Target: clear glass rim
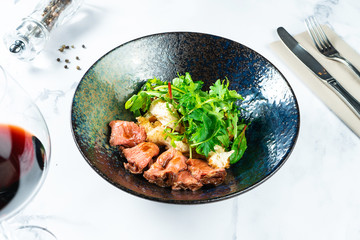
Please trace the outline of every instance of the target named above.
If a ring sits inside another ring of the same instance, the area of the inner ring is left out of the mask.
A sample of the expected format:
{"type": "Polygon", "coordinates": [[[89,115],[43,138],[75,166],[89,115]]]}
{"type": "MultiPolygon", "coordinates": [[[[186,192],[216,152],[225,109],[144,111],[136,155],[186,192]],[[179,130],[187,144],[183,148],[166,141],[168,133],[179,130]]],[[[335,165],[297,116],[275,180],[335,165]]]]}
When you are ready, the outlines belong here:
{"type": "Polygon", "coordinates": [[[5,71],[1,65],[0,66],[0,103],[1,103],[6,91],[7,87],[7,76],[5,71]]]}

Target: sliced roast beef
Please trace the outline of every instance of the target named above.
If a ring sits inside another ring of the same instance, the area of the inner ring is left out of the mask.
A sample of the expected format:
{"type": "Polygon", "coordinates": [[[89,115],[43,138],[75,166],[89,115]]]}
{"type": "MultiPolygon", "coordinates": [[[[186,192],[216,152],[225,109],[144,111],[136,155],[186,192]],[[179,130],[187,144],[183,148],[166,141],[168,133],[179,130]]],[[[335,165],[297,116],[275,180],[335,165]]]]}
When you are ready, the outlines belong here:
{"type": "Polygon", "coordinates": [[[166,168],[170,160],[179,159],[182,161],[178,161],[181,165],[185,166],[186,165],[186,161],[187,159],[183,156],[181,152],[177,151],[175,148],[171,148],[161,154],[157,159],[156,161],[160,164],[161,167],[166,168]]]}
{"type": "Polygon", "coordinates": [[[143,142],[131,148],[127,148],[123,149],[123,153],[128,162],[124,164],[125,168],[131,172],[131,173],[138,174],[142,173],[145,168],[152,162],[153,157],[158,155],[159,153],[159,148],[156,144],[149,142],[143,142]]]}
{"type": "Polygon", "coordinates": [[[151,183],[153,183],[159,186],[164,187],[170,186],[171,182],[169,174],[165,171],[164,172],[164,168],[157,162],[153,163],[148,170],[144,172],[143,176],[151,183]]]}
{"type": "Polygon", "coordinates": [[[176,181],[173,183],[172,188],[174,190],[178,190],[182,189],[185,190],[189,189],[190,190],[195,191],[201,188],[203,185],[201,182],[194,178],[188,170],[185,170],[178,173],[176,181]]]}
{"type": "Polygon", "coordinates": [[[226,170],[222,168],[216,169],[215,169],[208,165],[207,161],[196,159],[188,159],[186,163],[188,164],[188,168],[194,178],[201,182],[201,183],[205,185],[207,184],[218,185],[222,183],[225,179],[226,175],[226,170]]]}
{"type": "Polygon", "coordinates": [[[142,126],[138,126],[136,123],[127,121],[115,120],[109,123],[110,128],[111,126],[110,145],[113,146],[118,146],[133,147],[140,143],[144,142],[146,139],[146,133],[143,127],[142,126]]]}
{"type": "Polygon", "coordinates": [[[149,182],[154,183],[162,187],[172,186],[174,182],[175,182],[177,178],[177,174],[182,171],[187,169],[186,161],[187,159],[182,153],[171,147],[170,149],[161,154],[157,159],[155,163],[151,165],[150,169],[144,172],[144,176],[149,182]]]}

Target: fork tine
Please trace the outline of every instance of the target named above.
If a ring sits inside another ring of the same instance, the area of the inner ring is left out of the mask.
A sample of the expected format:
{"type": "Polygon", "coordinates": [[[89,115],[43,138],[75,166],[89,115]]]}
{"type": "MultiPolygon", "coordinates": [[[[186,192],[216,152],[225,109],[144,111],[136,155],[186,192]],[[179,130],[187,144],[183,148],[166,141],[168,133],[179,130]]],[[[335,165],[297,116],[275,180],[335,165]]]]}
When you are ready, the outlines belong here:
{"type": "Polygon", "coordinates": [[[328,38],[326,34],[319,23],[318,22],[315,17],[312,16],[311,18],[312,24],[316,30],[318,35],[319,40],[325,51],[326,50],[332,49],[334,48],[332,44],[328,38]]]}
{"type": "Polygon", "coordinates": [[[331,42],[330,41],[324,31],[321,26],[318,22],[315,17],[312,17],[312,20],[314,24],[315,28],[316,28],[323,43],[326,48],[331,48],[332,46],[331,42]]]}
{"type": "Polygon", "coordinates": [[[320,46],[323,51],[325,47],[326,48],[325,44],[324,46],[323,40],[318,30],[318,28],[315,24],[314,19],[315,18],[311,16],[309,19],[309,23],[311,27],[311,32],[313,32],[313,36],[314,34],[316,40],[320,46]]]}
{"type": "Polygon", "coordinates": [[[319,40],[318,33],[314,30],[313,23],[311,21],[311,17],[310,17],[306,19],[305,20],[305,24],[306,22],[307,29],[316,47],[319,51],[321,51],[323,50],[323,46],[321,45],[321,41],[319,40]]]}

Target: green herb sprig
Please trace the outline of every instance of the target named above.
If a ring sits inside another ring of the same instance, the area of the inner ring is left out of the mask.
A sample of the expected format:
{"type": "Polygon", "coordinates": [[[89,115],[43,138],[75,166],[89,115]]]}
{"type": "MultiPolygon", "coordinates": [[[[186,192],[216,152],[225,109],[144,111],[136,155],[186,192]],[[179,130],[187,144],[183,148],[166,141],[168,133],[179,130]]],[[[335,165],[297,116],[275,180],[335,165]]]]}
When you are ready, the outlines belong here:
{"type": "Polygon", "coordinates": [[[173,141],[186,141],[190,147],[190,158],[192,155],[192,148],[199,154],[208,156],[210,152],[214,150],[215,145],[223,146],[227,151],[234,150],[230,158],[230,163],[233,164],[239,161],[247,148],[247,143],[245,133],[248,125],[239,117],[242,110],[235,102],[243,100],[242,96],[234,90],[229,90],[229,83],[228,79],[218,80],[211,86],[209,91],[202,91],[203,82],[199,81],[193,81],[189,73],[183,75],[179,75],[170,82],[164,82],[156,78],[148,80],[140,91],[129,99],[125,104],[125,108],[133,112],[136,116],[140,116],[148,111],[153,100],[160,99],[172,105],[179,114],[180,118],[175,124],[174,128],[165,130],[166,137],[170,137],[173,141]],[[183,126],[185,131],[180,133],[174,130],[178,125],[183,126]]]}

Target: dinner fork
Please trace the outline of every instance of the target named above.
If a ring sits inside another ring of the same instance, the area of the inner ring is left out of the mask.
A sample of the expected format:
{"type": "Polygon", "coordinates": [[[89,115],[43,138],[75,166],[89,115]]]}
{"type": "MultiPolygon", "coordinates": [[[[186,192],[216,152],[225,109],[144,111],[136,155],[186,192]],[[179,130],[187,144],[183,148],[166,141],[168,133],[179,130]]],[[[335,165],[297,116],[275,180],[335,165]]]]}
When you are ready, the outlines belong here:
{"type": "Polygon", "coordinates": [[[325,56],[330,59],[335,60],[344,64],[347,66],[356,73],[358,77],[360,77],[360,73],[358,69],[357,69],[346,59],[337,51],[328,38],[318,22],[314,16],[309,16],[305,21],[308,31],[317,49],[325,56]]]}

